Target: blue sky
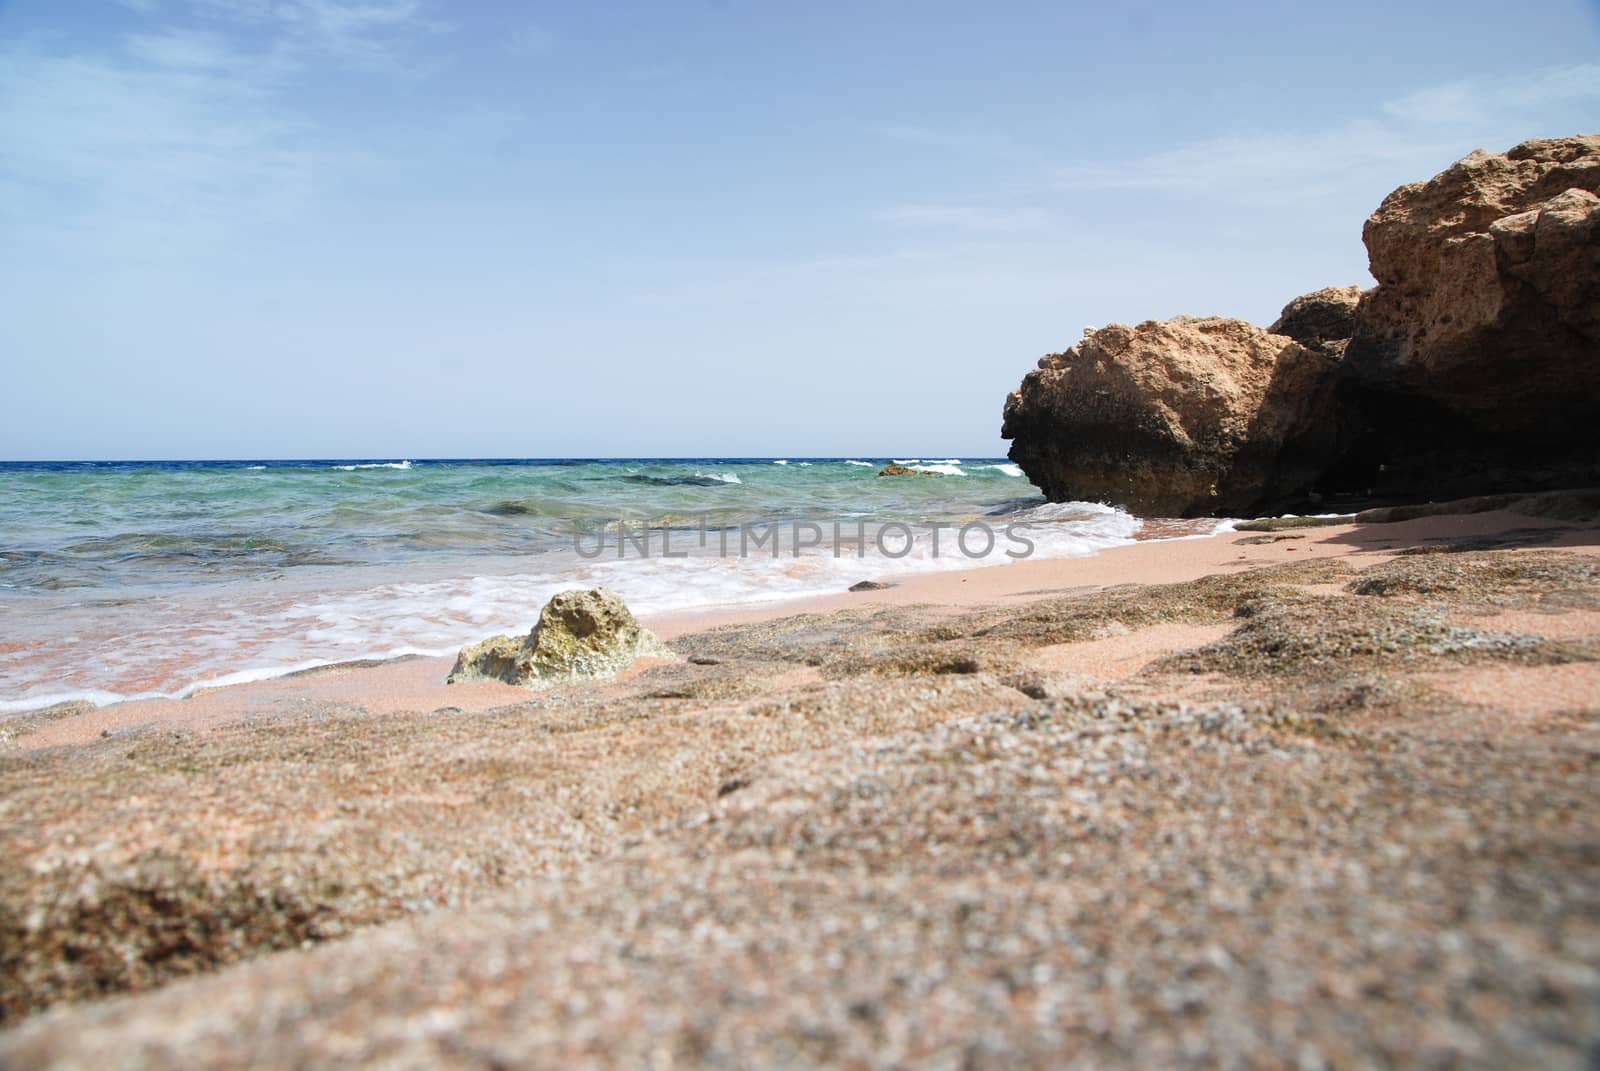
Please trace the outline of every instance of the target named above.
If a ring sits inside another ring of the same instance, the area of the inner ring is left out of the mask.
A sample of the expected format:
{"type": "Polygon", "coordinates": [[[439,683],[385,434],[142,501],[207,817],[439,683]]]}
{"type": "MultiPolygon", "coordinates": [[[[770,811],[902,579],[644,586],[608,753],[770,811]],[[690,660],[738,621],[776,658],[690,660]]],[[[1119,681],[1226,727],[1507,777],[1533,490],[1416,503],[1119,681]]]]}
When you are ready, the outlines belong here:
{"type": "Polygon", "coordinates": [[[1072,345],[1085,325],[1196,313],[1270,321],[1288,298],[1323,285],[1368,282],[1361,221],[1396,184],[1425,178],[1476,146],[1501,150],[1526,137],[1600,131],[1600,5],[1529,0],[1508,20],[1504,3],[1186,4],[751,3],[551,4],[409,0],[0,0],[0,458],[102,457],[996,454],[1002,399],[1041,354],[1072,345]]]}

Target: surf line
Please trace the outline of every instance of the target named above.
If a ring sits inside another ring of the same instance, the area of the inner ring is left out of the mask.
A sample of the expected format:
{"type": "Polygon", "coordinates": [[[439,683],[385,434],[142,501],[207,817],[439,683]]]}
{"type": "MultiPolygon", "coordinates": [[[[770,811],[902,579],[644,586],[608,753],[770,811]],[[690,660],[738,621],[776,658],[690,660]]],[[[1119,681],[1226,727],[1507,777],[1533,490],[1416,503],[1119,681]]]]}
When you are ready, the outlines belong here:
{"type": "Polygon", "coordinates": [[[961,524],[937,521],[910,523],[891,521],[877,525],[869,537],[865,519],[856,519],[852,533],[848,522],[830,521],[831,540],[824,542],[829,533],[822,522],[803,520],[748,523],[735,526],[700,524],[695,530],[643,523],[631,525],[619,518],[593,522],[573,521],[572,530],[573,549],[582,559],[593,560],[606,554],[609,534],[615,533],[610,544],[618,561],[628,557],[680,559],[691,556],[690,550],[672,548],[673,533],[697,535],[699,549],[709,550],[714,536],[717,556],[747,558],[764,554],[776,559],[786,551],[797,559],[805,552],[827,546],[834,558],[841,558],[852,550],[857,558],[864,558],[870,545],[884,558],[897,559],[910,555],[918,542],[918,529],[929,534],[928,549],[931,559],[949,555],[941,548],[941,534],[954,530],[954,548],[966,559],[981,559],[994,554],[1004,538],[1004,556],[1018,561],[1032,556],[1037,544],[1020,531],[1031,526],[1025,523],[1012,523],[999,530],[980,519],[961,524]]]}

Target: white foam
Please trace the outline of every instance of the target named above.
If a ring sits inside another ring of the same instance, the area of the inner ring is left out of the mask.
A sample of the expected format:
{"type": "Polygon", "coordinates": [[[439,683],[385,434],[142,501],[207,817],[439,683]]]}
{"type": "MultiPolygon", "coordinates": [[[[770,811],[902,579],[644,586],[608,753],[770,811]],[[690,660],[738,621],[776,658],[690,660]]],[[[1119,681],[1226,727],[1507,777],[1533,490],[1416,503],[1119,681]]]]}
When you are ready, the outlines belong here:
{"type": "Polygon", "coordinates": [[[790,462],[787,460],[774,460],[771,464],[782,466],[787,466],[790,462]]]}
{"type": "Polygon", "coordinates": [[[427,649],[408,646],[357,652],[335,659],[310,659],[286,666],[262,666],[240,670],[191,682],[171,693],[148,693],[147,697],[185,699],[201,691],[263,681],[315,669],[358,661],[387,660],[413,656],[438,657],[456,652],[457,644],[427,649]]]}
{"type": "Polygon", "coordinates": [[[87,702],[99,708],[131,697],[119,693],[101,690],[83,690],[79,691],[42,694],[15,700],[0,701],[0,715],[8,715],[40,710],[70,702],[87,702]]]}
{"type": "Polygon", "coordinates": [[[246,467],[248,471],[264,471],[267,467],[263,465],[251,465],[246,467]]]}
{"type": "Polygon", "coordinates": [[[743,482],[738,475],[734,473],[701,473],[697,472],[695,477],[703,479],[711,479],[730,484],[740,484],[743,482]]]}
{"type": "MultiPolygon", "coordinates": [[[[77,699],[102,704],[133,698],[183,698],[203,689],[254,682],[315,667],[364,659],[447,654],[494,633],[520,634],[532,626],[544,604],[559,591],[605,584],[645,615],[777,602],[842,591],[857,581],[907,574],[1008,564],[1023,547],[1005,531],[1033,542],[1033,558],[1079,557],[1131,542],[1141,522],[1128,514],[1098,503],[1044,504],[986,518],[996,538],[987,556],[971,558],[962,553],[956,528],[941,531],[938,555],[933,554],[932,533],[917,527],[910,553],[896,559],[876,552],[871,523],[867,525],[868,553],[859,557],[848,547],[835,558],[828,524],[821,546],[794,556],[786,525],[780,555],[717,556],[715,534],[703,549],[692,533],[674,533],[673,551],[690,551],[690,558],[662,558],[658,531],[649,557],[615,558],[615,542],[609,542],[604,557],[586,561],[567,551],[448,564],[366,567],[189,590],[120,606],[68,608],[37,619],[45,645],[23,662],[0,661],[10,694],[0,701],[0,714],[12,714],[77,699]],[[56,664],[47,664],[48,652],[61,652],[56,664]]],[[[886,531],[884,549],[897,551],[904,540],[886,531]]],[[[988,540],[974,530],[966,545],[980,551],[988,540]]],[[[846,540],[855,534],[854,523],[840,522],[846,540]]]]}
{"type": "Polygon", "coordinates": [[[153,700],[182,700],[208,690],[275,679],[309,670],[353,662],[394,659],[412,656],[437,657],[455,653],[461,644],[452,644],[444,647],[428,649],[405,647],[353,652],[345,656],[332,659],[319,658],[284,664],[261,666],[215,675],[192,681],[170,691],[153,690],[129,693],[90,689],[31,696],[16,700],[0,701],[0,716],[42,710],[68,702],[86,702],[97,708],[121,702],[153,700]]]}
{"type": "Polygon", "coordinates": [[[1105,503],[1078,501],[1059,503],[1043,503],[1005,516],[1032,521],[1063,521],[1078,520],[1096,516],[1126,515],[1120,510],[1105,503]]]}
{"type": "Polygon", "coordinates": [[[1014,477],[1021,477],[1024,475],[1019,465],[1011,463],[1000,463],[982,466],[980,467],[995,469],[1000,471],[1006,475],[1014,477]]]}
{"type": "Polygon", "coordinates": [[[407,470],[412,469],[412,461],[407,461],[384,463],[368,463],[332,466],[335,469],[341,471],[353,471],[369,469],[384,469],[407,470]]]}
{"type": "Polygon", "coordinates": [[[844,464],[867,467],[875,467],[877,466],[873,463],[857,460],[846,460],[844,464]]]}

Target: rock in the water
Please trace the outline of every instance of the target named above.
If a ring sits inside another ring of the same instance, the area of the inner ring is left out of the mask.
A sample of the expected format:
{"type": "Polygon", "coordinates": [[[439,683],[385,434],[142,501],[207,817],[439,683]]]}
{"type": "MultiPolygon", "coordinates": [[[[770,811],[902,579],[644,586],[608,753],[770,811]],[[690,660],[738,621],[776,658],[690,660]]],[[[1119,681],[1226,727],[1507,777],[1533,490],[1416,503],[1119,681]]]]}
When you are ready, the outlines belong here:
{"type": "Polygon", "coordinates": [[[1092,332],[1067,352],[1046,356],[1007,399],[1002,436],[1013,441],[1009,455],[1050,499],[1109,502],[1150,516],[1249,515],[1306,491],[1338,453],[1340,429],[1332,414],[1337,357],[1237,319],[1182,317],[1130,326],[1114,324],[1092,332]]]}
{"type": "Polygon", "coordinates": [[[1287,336],[1304,345],[1331,353],[1342,353],[1354,333],[1357,307],[1363,291],[1357,286],[1324,288],[1296,298],[1283,308],[1279,318],[1268,330],[1272,333],[1287,336]]]}
{"type": "Polygon", "coordinates": [[[1600,472],[1600,437],[1594,430],[1600,399],[1600,135],[1528,141],[1501,155],[1477,150],[1432,179],[1395,189],[1366,222],[1363,234],[1378,287],[1362,296],[1346,361],[1354,404],[1369,424],[1363,448],[1379,486],[1456,493],[1590,484],[1600,472]]]}
{"type": "Polygon", "coordinates": [[[526,637],[496,636],[462,650],[448,678],[448,683],[482,680],[497,680],[523,686],[560,680],[610,677],[629,667],[639,655],[673,656],[652,634],[640,626],[621,598],[602,586],[596,589],[567,591],[554,596],[542,610],[538,622],[526,637]]]}
{"type": "Polygon", "coordinates": [[[852,585],[847,589],[851,592],[861,592],[881,590],[885,590],[893,586],[892,584],[869,580],[863,580],[852,585]]]}
{"type": "Polygon", "coordinates": [[[913,475],[943,475],[930,470],[918,469],[896,464],[890,464],[880,471],[877,475],[881,477],[913,475]]]}

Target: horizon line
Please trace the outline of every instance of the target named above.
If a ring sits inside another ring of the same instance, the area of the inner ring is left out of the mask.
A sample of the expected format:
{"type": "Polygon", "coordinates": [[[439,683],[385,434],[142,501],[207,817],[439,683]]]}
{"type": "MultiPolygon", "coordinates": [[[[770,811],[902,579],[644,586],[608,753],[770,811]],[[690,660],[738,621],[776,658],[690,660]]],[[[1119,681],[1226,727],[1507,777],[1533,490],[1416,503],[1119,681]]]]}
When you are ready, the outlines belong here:
{"type": "MultiPolygon", "coordinates": [[[[215,463],[296,464],[314,462],[367,462],[425,464],[473,462],[545,462],[712,461],[731,462],[797,460],[818,461],[840,461],[862,459],[892,459],[892,452],[910,457],[913,451],[895,451],[829,455],[800,454],[744,455],[700,454],[583,456],[579,455],[497,455],[439,457],[368,455],[285,457],[223,457],[23,458],[0,459],[0,465],[101,464],[201,464],[215,463]]],[[[961,454],[977,460],[1009,459],[1007,455],[961,454]]],[[[961,452],[934,451],[954,457],[961,452]]]]}

